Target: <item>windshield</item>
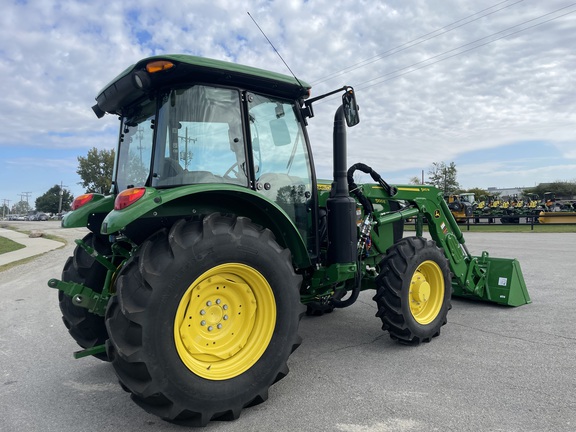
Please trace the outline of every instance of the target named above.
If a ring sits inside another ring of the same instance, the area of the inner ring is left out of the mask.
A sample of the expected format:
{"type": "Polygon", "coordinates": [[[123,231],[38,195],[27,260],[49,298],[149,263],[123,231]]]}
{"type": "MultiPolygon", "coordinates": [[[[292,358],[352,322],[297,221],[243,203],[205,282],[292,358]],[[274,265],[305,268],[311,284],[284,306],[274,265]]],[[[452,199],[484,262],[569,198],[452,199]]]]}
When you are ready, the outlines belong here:
{"type": "Polygon", "coordinates": [[[157,187],[201,183],[231,183],[243,185],[248,184],[239,92],[236,90],[197,85],[189,88],[173,90],[162,99],[159,112],[152,186],[157,187]]]}
{"type": "Polygon", "coordinates": [[[123,117],[122,130],[115,172],[115,181],[119,192],[127,188],[149,185],[156,187],[166,187],[200,183],[231,183],[247,186],[248,182],[239,92],[235,90],[198,85],[182,89],[173,89],[161,98],[157,121],[155,121],[156,100],[148,100],[130,109],[130,115],[123,117]],[[153,148],[154,132],[156,132],[156,142],[153,148]]]}

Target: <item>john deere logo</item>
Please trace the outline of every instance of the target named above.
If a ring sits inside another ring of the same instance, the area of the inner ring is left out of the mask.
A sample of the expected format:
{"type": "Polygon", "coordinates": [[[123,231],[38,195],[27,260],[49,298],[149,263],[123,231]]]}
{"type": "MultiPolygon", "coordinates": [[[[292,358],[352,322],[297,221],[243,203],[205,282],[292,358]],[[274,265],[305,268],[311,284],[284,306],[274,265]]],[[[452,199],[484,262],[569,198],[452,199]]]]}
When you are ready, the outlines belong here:
{"type": "Polygon", "coordinates": [[[440,212],[439,210],[435,210],[434,215],[435,218],[440,218],[440,212]]]}

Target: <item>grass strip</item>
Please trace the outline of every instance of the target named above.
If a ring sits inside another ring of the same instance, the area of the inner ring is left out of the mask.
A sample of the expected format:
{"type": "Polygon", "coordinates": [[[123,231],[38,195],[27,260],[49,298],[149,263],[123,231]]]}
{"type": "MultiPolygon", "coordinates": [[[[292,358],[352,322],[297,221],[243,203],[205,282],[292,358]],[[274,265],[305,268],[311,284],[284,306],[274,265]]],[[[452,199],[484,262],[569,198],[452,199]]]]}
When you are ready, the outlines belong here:
{"type": "Polygon", "coordinates": [[[24,248],[25,246],[10,239],[3,237],[0,236],[0,254],[2,254],[15,251],[24,248]]]}

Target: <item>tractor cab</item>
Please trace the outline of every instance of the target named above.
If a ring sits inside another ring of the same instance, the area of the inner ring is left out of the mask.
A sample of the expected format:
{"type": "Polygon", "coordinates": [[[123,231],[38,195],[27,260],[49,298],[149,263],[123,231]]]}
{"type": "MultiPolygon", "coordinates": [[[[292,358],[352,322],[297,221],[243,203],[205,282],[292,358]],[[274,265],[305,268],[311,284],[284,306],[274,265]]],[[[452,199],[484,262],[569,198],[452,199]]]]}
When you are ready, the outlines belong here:
{"type": "Polygon", "coordinates": [[[477,206],[477,203],[475,199],[475,194],[473,193],[467,192],[469,193],[461,193],[459,196],[460,201],[469,205],[473,207],[473,208],[477,206]]]}
{"type": "Polygon", "coordinates": [[[201,190],[226,189],[233,192],[237,187],[254,193],[272,202],[287,215],[298,231],[307,250],[316,250],[316,182],[302,108],[304,99],[308,97],[309,85],[287,76],[217,61],[187,56],[168,56],[161,59],[152,58],[135,65],[102,91],[93,109],[98,116],[106,112],[119,114],[122,123],[113,178],[113,196],[124,193],[134,197],[134,189],[152,188],[159,192],[187,186],[189,196],[201,190]],[[228,76],[222,76],[223,69],[227,69],[228,76]],[[252,79],[247,79],[247,72],[251,73],[252,79]]]}
{"type": "Polygon", "coordinates": [[[115,194],[129,188],[148,186],[160,189],[187,185],[215,183],[237,185],[252,189],[278,204],[294,219],[296,206],[311,198],[313,177],[308,146],[294,102],[231,88],[223,88],[206,85],[192,85],[188,87],[166,89],[152,99],[148,99],[130,109],[122,119],[123,124],[114,179],[115,194]]]}

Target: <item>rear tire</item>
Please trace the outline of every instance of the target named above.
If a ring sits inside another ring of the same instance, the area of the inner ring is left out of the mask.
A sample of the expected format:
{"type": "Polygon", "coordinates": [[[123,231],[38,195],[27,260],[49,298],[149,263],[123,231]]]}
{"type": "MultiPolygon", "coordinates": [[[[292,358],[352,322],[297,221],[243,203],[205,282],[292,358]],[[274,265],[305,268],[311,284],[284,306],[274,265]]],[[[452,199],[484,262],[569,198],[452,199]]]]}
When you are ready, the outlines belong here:
{"type": "Polygon", "coordinates": [[[243,408],[267,400],[269,387],[288,373],[287,359],[302,341],[297,333],[300,319],[305,309],[300,302],[299,291],[302,278],[294,273],[290,252],[277,244],[271,232],[256,225],[246,218],[213,214],[200,221],[179,221],[169,230],[159,231],[146,240],[125,266],[117,279],[117,295],[107,309],[106,323],[110,337],[107,350],[122,386],[130,392],[133,400],[147,411],[171,422],[194,426],[204,426],[211,420],[232,420],[238,418],[243,408]]]}
{"type": "Polygon", "coordinates": [[[447,260],[442,252],[434,242],[418,237],[410,237],[402,240],[388,249],[387,254],[380,264],[380,273],[376,280],[377,291],[374,297],[378,307],[377,317],[382,319],[383,329],[388,331],[392,339],[406,345],[415,345],[429,341],[440,334],[440,329],[447,321],[447,314],[451,306],[450,302],[452,293],[451,278],[447,260]]]}
{"type": "MultiPolygon", "coordinates": [[[[90,348],[104,344],[108,337],[104,317],[91,313],[85,308],[74,305],[70,297],[59,291],[58,296],[63,321],[70,334],[82,348],[90,348]]],[[[73,256],[69,257],[62,272],[62,280],[66,282],[73,282],[85,285],[96,292],[101,293],[106,279],[107,269],[98,262],[81,247],[76,245],[73,256]]],[[[110,244],[105,237],[90,233],[83,238],[83,242],[100,253],[106,255],[111,254],[110,244]]],[[[108,358],[104,352],[93,356],[107,362],[108,358]]]]}

